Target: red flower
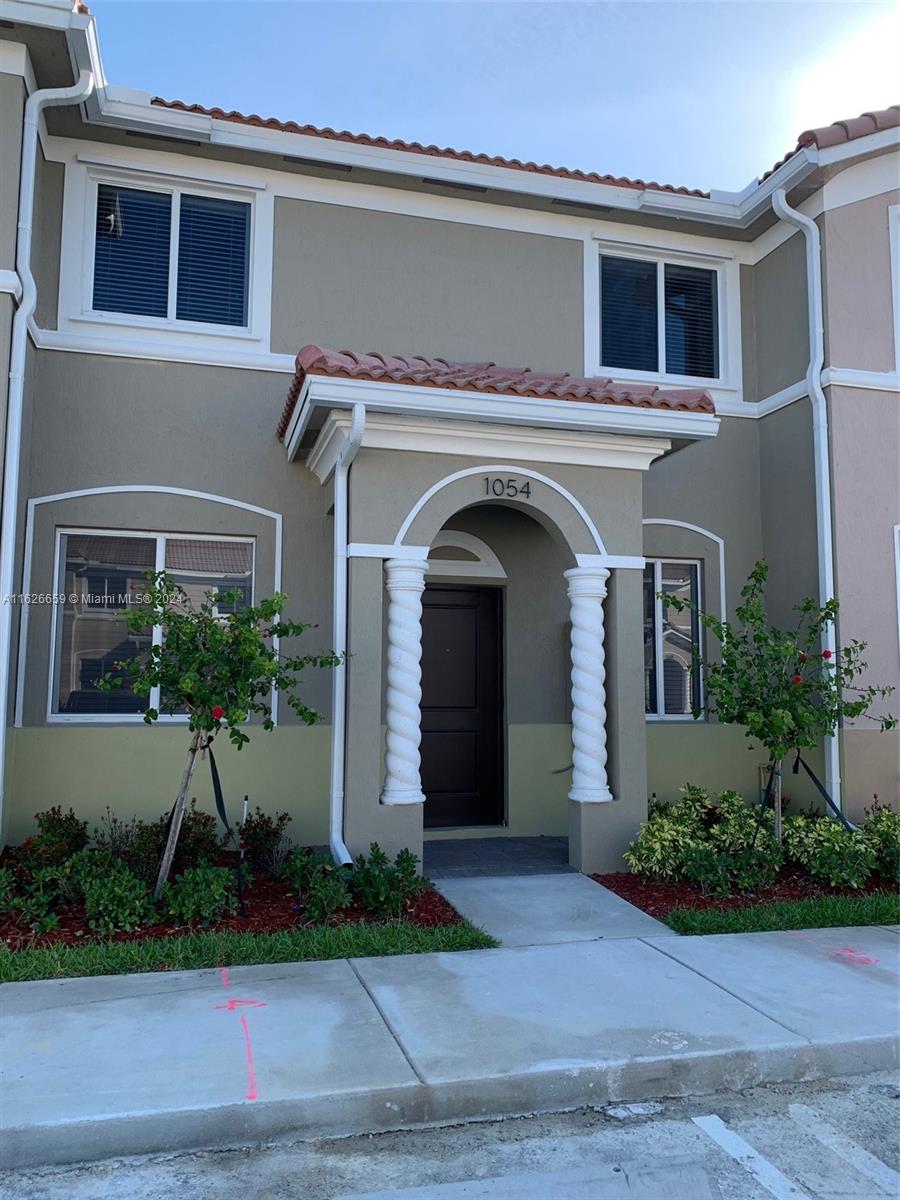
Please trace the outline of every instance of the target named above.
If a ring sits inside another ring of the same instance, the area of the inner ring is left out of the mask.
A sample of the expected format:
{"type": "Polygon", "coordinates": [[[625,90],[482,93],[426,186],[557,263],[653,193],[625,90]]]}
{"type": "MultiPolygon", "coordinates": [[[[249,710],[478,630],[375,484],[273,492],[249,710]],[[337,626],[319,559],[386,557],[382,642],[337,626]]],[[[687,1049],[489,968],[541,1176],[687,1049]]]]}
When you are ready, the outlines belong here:
{"type": "Polygon", "coordinates": [[[218,721],[224,717],[225,711],[223,707],[219,705],[217,705],[212,708],[211,713],[213,719],[218,721]]]}
{"type": "Polygon", "coordinates": [[[802,684],[803,680],[802,676],[799,674],[794,674],[791,678],[792,683],[796,685],[802,684]]]}
{"type": "Polygon", "coordinates": [[[822,658],[827,661],[833,657],[833,653],[830,649],[826,649],[822,651],[822,658]]]}

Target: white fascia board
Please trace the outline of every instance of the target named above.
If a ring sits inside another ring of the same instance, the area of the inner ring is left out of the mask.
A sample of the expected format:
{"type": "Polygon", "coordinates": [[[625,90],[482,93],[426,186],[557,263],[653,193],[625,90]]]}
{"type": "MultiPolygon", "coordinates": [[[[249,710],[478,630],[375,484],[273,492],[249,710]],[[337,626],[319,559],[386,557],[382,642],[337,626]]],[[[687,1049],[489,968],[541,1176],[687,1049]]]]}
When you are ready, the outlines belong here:
{"type": "Polygon", "coordinates": [[[371,412],[395,413],[452,420],[474,420],[496,425],[508,425],[682,439],[703,439],[716,436],[720,419],[710,414],[493,394],[478,392],[316,376],[309,376],[305,381],[285,438],[289,459],[296,457],[300,442],[315,408],[347,408],[363,402],[371,412]]]}
{"type": "Polygon", "coordinates": [[[79,24],[83,29],[89,23],[89,17],[74,12],[71,0],[0,0],[0,20],[8,21],[16,24],[55,29],[66,29],[79,24]]]}
{"type": "MultiPolygon", "coordinates": [[[[671,439],[630,436],[626,434],[604,434],[495,425],[479,421],[458,421],[402,415],[395,416],[376,412],[368,415],[362,443],[363,448],[397,450],[419,453],[448,454],[489,459],[505,458],[518,462],[546,463],[637,470],[649,470],[651,463],[671,449],[671,439]]],[[[351,418],[348,410],[330,410],[307,460],[307,466],[323,484],[331,477],[342,448],[350,433],[351,418]]]]}

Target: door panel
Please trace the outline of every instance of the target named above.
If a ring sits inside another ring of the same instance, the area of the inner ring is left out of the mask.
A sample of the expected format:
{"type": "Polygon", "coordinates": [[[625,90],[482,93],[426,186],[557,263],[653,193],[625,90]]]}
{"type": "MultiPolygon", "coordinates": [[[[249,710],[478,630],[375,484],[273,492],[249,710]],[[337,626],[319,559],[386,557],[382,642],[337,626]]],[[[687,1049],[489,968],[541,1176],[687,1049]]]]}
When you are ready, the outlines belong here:
{"type": "Polygon", "coordinates": [[[426,828],[500,824],[503,817],[501,648],[501,593],[499,589],[443,586],[427,587],[423,596],[422,639],[422,786],[425,793],[424,822],[426,828]]]}

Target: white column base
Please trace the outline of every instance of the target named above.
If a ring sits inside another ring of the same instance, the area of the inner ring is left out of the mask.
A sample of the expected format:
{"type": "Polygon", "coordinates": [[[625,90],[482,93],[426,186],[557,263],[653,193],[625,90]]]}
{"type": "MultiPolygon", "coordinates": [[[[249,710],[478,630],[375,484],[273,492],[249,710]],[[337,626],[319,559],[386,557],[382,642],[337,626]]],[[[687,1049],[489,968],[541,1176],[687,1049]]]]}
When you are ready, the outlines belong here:
{"type": "Polygon", "coordinates": [[[580,803],[600,803],[611,802],[615,799],[608,786],[597,788],[573,787],[568,794],[568,798],[573,801],[580,803]]]}
{"type": "Polygon", "coordinates": [[[381,803],[385,805],[406,805],[423,804],[425,801],[425,796],[421,790],[409,789],[405,790],[401,789],[389,790],[386,787],[382,792],[380,799],[381,803]]]}

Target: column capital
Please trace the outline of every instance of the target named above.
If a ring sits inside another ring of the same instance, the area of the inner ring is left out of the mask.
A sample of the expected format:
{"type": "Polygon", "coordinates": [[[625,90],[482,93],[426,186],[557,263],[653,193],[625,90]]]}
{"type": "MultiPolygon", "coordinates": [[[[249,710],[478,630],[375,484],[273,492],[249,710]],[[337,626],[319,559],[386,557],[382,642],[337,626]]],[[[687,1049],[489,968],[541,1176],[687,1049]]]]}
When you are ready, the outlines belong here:
{"type": "Polygon", "coordinates": [[[595,566],[590,567],[576,567],[568,569],[564,573],[567,583],[568,594],[571,599],[577,596],[604,598],[607,594],[607,581],[611,571],[605,567],[595,566]]]}
{"type": "Polygon", "coordinates": [[[385,586],[389,592],[422,592],[425,586],[424,577],[430,565],[427,559],[412,560],[408,559],[393,558],[385,561],[385,569],[386,575],[385,586]]]}

